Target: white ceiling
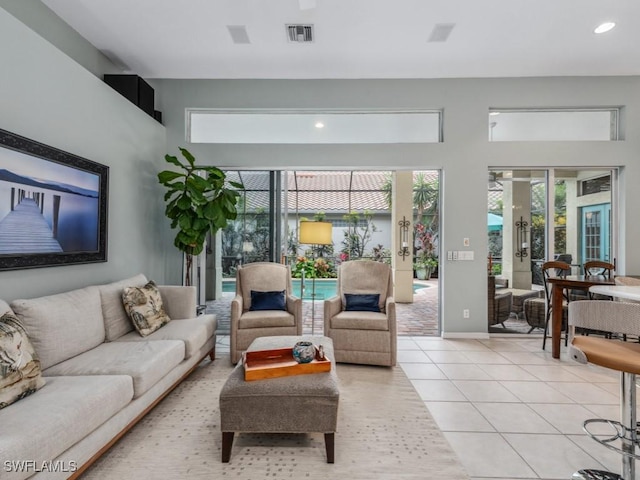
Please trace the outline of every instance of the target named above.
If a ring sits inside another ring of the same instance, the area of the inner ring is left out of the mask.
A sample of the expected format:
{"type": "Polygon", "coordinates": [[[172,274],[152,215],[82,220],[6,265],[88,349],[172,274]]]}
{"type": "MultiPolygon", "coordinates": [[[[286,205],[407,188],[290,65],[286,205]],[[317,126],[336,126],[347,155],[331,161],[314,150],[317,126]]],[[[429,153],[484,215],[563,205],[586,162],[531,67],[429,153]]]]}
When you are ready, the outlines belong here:
{"type": "Polygon", "coordinates": [[[415,78],[634,75],[640,74],[640,1],[633,0],[74,0],[41,0],[107,56],[126,65],[128,71],[146,78],[415,78]],[[315,42],[308,44],[288,43],[284,24],[292,23],[314,24],[315,42]],[[456,24],[446,42],[427,42],[435,24],[456,24]],[[233,44],[227,25],[246,26],[250,44],[233,44]],[[592,30],[603,21],[615,21],[617,28],[598,36],[592,30]]]}

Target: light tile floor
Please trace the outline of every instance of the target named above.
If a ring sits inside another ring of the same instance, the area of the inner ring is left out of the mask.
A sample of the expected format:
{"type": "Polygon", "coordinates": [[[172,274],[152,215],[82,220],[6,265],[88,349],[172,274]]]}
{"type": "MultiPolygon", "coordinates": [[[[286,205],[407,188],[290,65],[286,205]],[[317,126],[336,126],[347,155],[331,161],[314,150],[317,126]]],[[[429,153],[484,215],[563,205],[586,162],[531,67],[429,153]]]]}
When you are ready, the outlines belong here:
{"type": "MultiPolygon", "coordinates": [[[[398,361],[473,480],[509,480],[520,479],[567,480],[580,468],[606,469],[620,474],[621,460],[619,455],[594,441],[582,431],[582,422],[588,418],[619,419],[619,377],[617,373],[591,365],[580,365],[567,357],[564,348],[560,360],[552,359],[550,351],[541,351],[540,338],[503,337],[480,340],[447,340],[439,338],[402,336],[398,338],[398,361]]],[[[229,336],[218,336],[218,352],[229,351],[229,336]]],[[[609,433],[599,426],[597,433],[609,433]]]]}

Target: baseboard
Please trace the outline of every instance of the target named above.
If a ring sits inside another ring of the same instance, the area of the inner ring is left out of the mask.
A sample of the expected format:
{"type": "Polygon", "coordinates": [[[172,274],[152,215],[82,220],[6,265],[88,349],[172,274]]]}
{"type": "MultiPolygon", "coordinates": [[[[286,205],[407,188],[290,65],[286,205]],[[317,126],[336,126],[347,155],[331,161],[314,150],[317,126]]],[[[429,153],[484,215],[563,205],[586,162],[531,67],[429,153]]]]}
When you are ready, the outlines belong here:
{"type": "Polygon", "coordinates": [[[446,339],[489,339],[490,337],[489,333],[479,332],[442,332],[441,338],[446,339]]]}

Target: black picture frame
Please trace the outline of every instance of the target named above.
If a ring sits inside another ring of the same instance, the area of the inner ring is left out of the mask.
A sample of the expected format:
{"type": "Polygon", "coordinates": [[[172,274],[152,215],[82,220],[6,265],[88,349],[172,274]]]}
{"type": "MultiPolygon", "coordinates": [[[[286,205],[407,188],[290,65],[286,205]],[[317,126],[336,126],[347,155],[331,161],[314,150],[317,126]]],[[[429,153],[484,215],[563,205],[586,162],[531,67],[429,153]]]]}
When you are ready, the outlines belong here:
{"type": "Polygon", "coordinates": [[[12,270],[103,262],[107,262],[107,224],[109,167],[4,130],[0,129],[0,270],[12,270]]]}

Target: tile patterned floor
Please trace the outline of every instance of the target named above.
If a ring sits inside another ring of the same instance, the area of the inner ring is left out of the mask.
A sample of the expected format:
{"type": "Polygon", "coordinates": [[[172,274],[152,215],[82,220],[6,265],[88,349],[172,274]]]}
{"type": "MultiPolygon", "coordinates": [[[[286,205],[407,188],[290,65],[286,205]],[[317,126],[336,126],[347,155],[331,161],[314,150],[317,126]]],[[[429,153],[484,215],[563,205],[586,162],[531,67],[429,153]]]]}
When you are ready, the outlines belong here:
{"type": "MultiPolygon", "coordinates": [[[[542,352],[539,338],[503,337],[484,340],[447,340],[435,337],[413,336],[398,336],[398,361],[473,480],[567,480],[580,468],[605,469],[620,473],[621,461],[620,456],[589,438],[582,430],[582,422],[588,418],[599,417],[618,419],[618,374],[594,366],[577,364],[567,357],[564,346],[560,361],[552,359],[550,352],[542,352]]],[[[228,351],[229,337],[221,336],[218,341],[219,351],[228,351]]]]}

